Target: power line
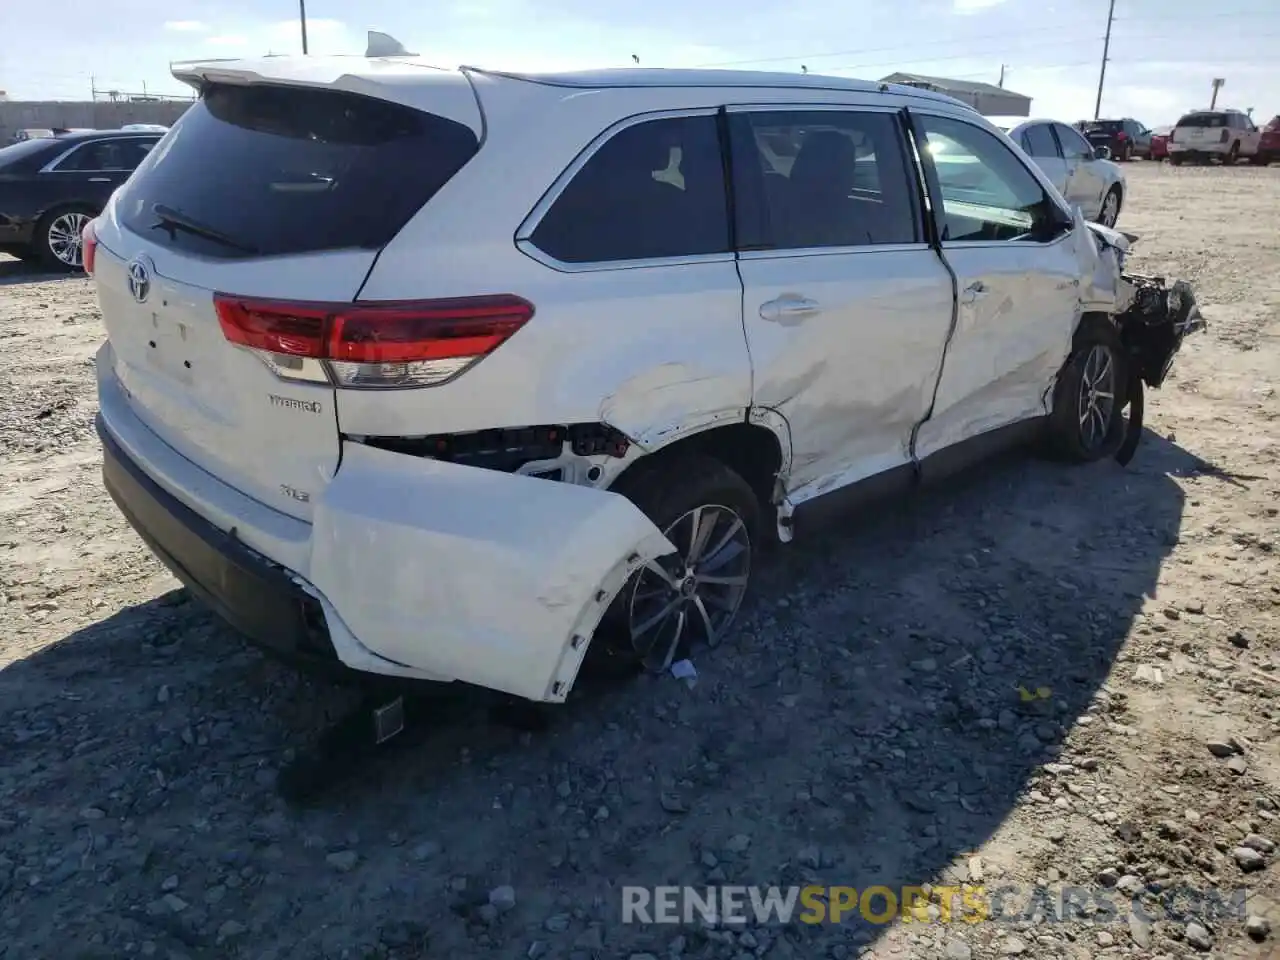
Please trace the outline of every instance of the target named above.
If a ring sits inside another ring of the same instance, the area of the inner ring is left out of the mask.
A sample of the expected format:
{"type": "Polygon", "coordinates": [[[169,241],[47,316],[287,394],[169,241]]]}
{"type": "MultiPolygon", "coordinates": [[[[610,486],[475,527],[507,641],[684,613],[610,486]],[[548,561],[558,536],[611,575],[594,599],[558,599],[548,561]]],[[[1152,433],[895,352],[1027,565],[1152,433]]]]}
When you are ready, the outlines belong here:
{"type": "MultiPolygon", "coordinates": [[[[829,57],[858,55],[872,53],[890,52],[903,49],[914,50],[924,46],[934,46],[957,43],[953,38],[928,41],[917,41],[874,48],[863,48],[751,59],[696,64],[697,68],[727,67],[801,60],[813,60],[829,57]]],[[[966,41],[1020,37],[1032,34],[1061,31],[1062,27],[1058,26],[1014,31],[1006,31],[969,37],[966,41]]]]}
{"type": "MultiPolygon", "coordinates": [[[[1012,56],[1022,51],[1017,49],[1011,50],[1007,47],[996,49],[979,50],[946,56],[927,56],[911,60],[898,59],[866,63],[838,65],[826,68],[830,70],[857,70],[881,67],[904,66],[908,67],[913,64],[929,64],[960,60],[979,59],[984,56],[1003,57],[1012,56]]],[[[1049,47],[1060,48],[1063,44],[1093,42],[1103,38],[1096,36],[1085,38],[1076,38],[1072,40],[1054,40],[1026,46],[1022,49],[1041,49],[1049,47]]]]}

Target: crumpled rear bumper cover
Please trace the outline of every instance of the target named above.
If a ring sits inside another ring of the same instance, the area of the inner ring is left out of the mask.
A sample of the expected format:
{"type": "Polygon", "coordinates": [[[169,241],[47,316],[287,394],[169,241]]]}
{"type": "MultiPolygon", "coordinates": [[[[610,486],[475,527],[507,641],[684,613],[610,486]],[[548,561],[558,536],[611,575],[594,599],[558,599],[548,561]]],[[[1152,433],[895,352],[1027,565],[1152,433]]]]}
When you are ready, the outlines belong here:
{"type": "MultiPolygon", "coordinates": [[[[347,442],[341,469],[317,500],[306,557],[297,570],[286,569],[182,503],[146,471],[152,456],[172,487],[173,457],[160,464],[163,443],[131,421],[127,410],[109,395],[97,422],[104,452],[103,483],[127,519],[162,562],[201,600],[254,643],[293,662],[332,673],[402,680],[461,681],[536,701],[562,702],[568,695],[601,618],[637,568],[675,548],[638,508],[619,494],[576,485],[435,461],[347,442]],[[113,414],[128,431],[129,450],[113,435],[113,414]]],[[[188,484],[213,480],[191,463],[182,461],[188,484]]]]}
{"type": "Polygon", "coordinates": [[[328,672],[341,672],[342,665],[331,642],[320,602],[282,571],[200,516],[163,489],[132,460],[111,435],[99,413],[96,424],[103,450],[103,482],[107,491],[137,534],[188,590],[252,642],[276,655],[328,672]]]}

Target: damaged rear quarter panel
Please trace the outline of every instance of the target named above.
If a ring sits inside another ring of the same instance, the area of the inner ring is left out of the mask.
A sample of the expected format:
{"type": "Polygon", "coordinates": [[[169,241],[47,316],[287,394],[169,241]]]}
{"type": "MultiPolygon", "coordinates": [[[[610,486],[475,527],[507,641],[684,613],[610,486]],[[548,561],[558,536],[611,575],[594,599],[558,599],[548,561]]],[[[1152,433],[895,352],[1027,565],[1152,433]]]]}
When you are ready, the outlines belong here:
{"type": "Polygon", "coordinates": [[[351,443],[345,447],[342,467],[316,506],[310,579],[361,645],[379,656],[430,675],[466,681],[535,700],[562,700],[569,690],[598,620],[632,571],[646,561],[675,550],[657,528],[623,496],[591,488],[408,456],[351,443]]]}

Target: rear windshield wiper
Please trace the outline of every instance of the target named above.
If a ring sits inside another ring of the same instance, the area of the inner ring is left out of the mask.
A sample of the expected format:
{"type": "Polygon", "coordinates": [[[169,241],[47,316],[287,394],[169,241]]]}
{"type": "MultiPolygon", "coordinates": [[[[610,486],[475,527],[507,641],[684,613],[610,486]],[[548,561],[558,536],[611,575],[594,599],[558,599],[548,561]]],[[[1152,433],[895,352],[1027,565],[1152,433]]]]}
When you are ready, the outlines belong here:
{"type": "Polygon", "coordinates": [[[182,213],[162,204],[156,203],[151,208],[153,213],[159,218],[157,223],[152,225],[153,229],[166,229],[172,238],[176,231],[180,230],[244,253],[254,255],[260,253],[256,248],[236,241],[225,234],[190,218],[182,213]]]}

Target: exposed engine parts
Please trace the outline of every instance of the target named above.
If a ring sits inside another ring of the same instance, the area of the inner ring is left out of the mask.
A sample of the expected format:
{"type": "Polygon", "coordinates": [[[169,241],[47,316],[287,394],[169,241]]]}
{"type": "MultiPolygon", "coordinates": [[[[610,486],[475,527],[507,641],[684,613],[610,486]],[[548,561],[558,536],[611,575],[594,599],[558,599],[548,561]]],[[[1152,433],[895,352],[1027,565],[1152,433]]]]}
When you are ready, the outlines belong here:
{"type": "Polygon", "coordinates": [[[1184,337],[1206,327],[1190,285],[1183,281],[1175,281],[1170,287],[1163,277],[1124,274],[1121,278],[1134,289],[1130,306],[1114,318],[1128,359],[1125,381],[1129,413],[1125,438],[1114,456],[1122,465],[1130,462],[1141,439],[1145,401],[1144,385],[1157,390],[1165,381],[1184,337]]]}

